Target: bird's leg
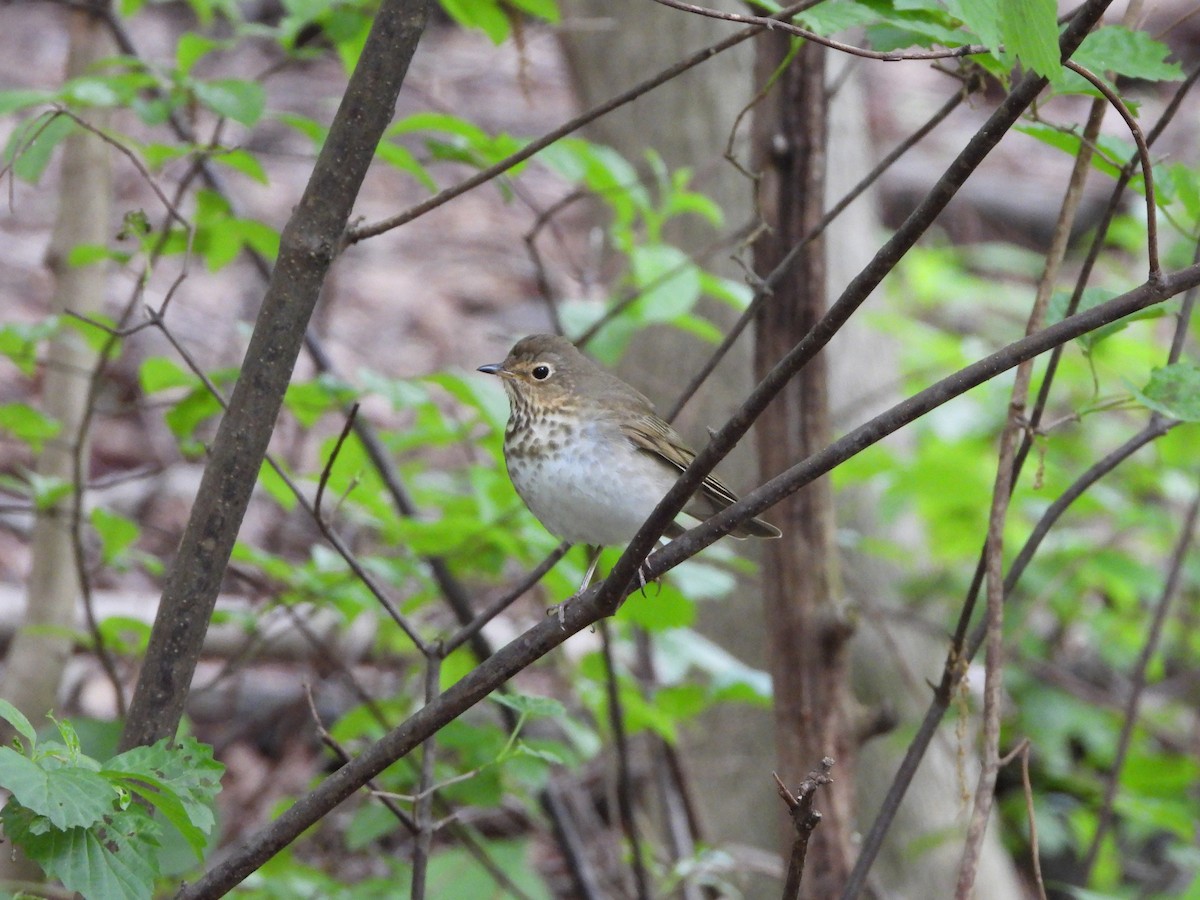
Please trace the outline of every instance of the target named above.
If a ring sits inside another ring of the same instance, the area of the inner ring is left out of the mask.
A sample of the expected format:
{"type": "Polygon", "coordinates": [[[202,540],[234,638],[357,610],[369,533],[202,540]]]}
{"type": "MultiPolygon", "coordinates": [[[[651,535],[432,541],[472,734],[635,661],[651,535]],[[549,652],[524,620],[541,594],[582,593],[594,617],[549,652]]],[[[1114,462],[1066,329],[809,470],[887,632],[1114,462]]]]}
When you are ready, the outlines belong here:
{"type": "Polygon", "coordinates": [[[557,615],[561,626],[565,628],[565,607],[568,602],[580,596],[588,587],[595,573],[603,548],[597,545],[589,545],[588,549],[591,554],[590,562],[582,581],[577,591],[561,603],[547,608],[547,615],[557,615]]]}

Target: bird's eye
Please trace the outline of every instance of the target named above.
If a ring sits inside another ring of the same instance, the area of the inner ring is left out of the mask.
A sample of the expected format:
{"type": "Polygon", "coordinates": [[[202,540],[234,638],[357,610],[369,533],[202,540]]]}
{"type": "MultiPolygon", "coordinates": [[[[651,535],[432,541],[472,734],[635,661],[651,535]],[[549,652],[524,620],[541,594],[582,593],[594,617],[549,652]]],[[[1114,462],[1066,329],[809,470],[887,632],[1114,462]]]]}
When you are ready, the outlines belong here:
{"type": "Polygon", "coordinates": [[[552,373],[551,367],[545,364],[539,364],[532,369],[531,373],[534,379],[541,381],[547,379],[552,373]]]}

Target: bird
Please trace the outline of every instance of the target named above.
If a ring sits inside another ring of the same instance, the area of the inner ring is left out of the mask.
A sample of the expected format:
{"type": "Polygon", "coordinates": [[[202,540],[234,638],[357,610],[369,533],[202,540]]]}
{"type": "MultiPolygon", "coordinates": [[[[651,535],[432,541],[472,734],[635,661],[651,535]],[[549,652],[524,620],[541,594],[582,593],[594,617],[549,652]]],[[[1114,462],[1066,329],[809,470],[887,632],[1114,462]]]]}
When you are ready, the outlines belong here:
{"type": "MultiPolygon", "coordinates": [[[[503,362],[480,366],[477,371],[499,377],[509,400],[510,414],[504,433],[503,451],[511,482],[526,506],[551,534],[570,543],[589,545],[592,558],[575,598],[590,586],[603,547],[627,544],[696,454],[643,394],[583,354],[570,340],[555,334],[532,334],[517,341],[503,362]]],[[[737,495],[710,473],[684,507],[685,514],[704,520],[737,501],[737,495]]],[[[781,531],[761,518],[751,518],[729,532],[736,538],[779,538],[781,531]]],[[[665,537],[678,537],[685,529],[674,521],[665,529],[665,537]]]]}

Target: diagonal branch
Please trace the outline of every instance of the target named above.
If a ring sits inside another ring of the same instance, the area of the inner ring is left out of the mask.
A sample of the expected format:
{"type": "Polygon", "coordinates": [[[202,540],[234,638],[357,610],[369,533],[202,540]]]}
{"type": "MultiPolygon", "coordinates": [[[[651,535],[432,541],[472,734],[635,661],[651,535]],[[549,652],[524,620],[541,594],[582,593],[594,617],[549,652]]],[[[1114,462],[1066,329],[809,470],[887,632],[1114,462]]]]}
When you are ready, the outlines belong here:
{"type": "Polygon", "coordinates": [[[167,581],[122,740],[123,748],[149,744],[175,733],[218,591],[312,313],[326,272],[336,255],[356,197],[382,134],[393,115],[395,103],[428,14],[428,3],[421,0],[383,0],[304,194],[281,235],[280,252],[227,414],[222,419],[192,512],[167,581]]]}
{"type": "MultiPolygon", "coordinates": [[[[557,616],[543,620],[500,650],[324,781],[275,820],[250,837],[201,878],[181,890],[178,897],[198,900],[227,892],[361,786],[528,666],[581,630],[614,613],[625,595],[612,600],[611,578],[565,606],[561,626],[557,616]]],[[[744,497],[741,501],[686,533],[649,559],[645,567],[647,580],[657,578],[754,515],[917,418],[1027,359],[1139,310],[1164,301],[1200,283],[1200,264],[1167,274],[1158,283],[1147,284],[1014,343],[947,378],[881,414],[744,497]]]]}

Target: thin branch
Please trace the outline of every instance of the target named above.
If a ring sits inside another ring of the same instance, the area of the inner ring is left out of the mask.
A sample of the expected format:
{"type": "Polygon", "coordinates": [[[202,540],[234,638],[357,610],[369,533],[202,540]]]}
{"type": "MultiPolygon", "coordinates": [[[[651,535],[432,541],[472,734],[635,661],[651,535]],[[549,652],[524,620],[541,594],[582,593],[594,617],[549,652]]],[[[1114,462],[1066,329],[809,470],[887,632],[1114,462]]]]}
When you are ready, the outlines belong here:
{"type": "Polygon", "coordinates": [[[629,848],[634,879],[638,900],[650,900],[650,887],[643,856],[642,842],[637,827],[634,814],[635,808],[629,743],[625,728],[623,708],[620,698],[618,676],[612,650],[612,640],[607,621],[601,620],[599,624],[602,654],[605,667],[605,685],[609,719],[613,732],[617,769],[617,802],[620,820],[629,848]]]}
{"type": "Polygon", "coordinates": [[[1028,738],[1024,738],[1010,753],[1000,760],[1000,766],[1006,766],[1019,756],[1021,760],[1022,779],[1031,850],[1031,863],[1039,900],[1047,900],[1045,886],[1041,868],[1040,853],[1034,805],[1034,797],[1030,774],[1030,765],[1031,745],[1028,738]]]}
{"type": "MultiPolygon", "coordinates": [[[[941,682],[921,724],[908,749],[862,847],[843,898],[856,897],[861,890],[904,796],[949,704],[951,685],[956,683],[967,661],[973,657],[984,639],[982,627],[973,635],[968,646],[967,635],[974,603],[983,580],[984,561],[982,553],[952,640],[941,682]]],[[[1097,228],[1066,311],[1067,317],[1075,314],[1094,265],[1099,256],[1108,228],[1137,161],[1133,159],[1126,165],[1117,181],[1100,224],[1097,228]]],[[[1032,446],[1033,439],[1046,406],[1063,345],[1058,345],[1051,351],[1037,401],[1030,417],[1030,424],[1015,461],[1015,466],[1022,466],[1032,446]]],[[[1147,138],[1151,146],[1181,108],[1184,97],[1200,80],[1199,66],[1188,77],[1176,92],[1147,138]]],[[[1160,436],[1179,422],[1165,424],[1154,417],[1155,427],[1128,442],[1129,454],[1160,436]]],[[[1052,505],[1037,527],[1047,529],[1078,495],[1064,503],[1052,505]]],[[[1044,536],[1044,532],[1025,544],[1026,563],[1044,536]]],[[[1009,582],[1013,585],[1018,566],[1010,567],[1009,582]]],[[[1111,463],[1115,468],[1123,456],[1111,463]]],[[[1072,489],[1082,484],[1083,478],[1072,489]]]]}
{"type": "MultiPolygon", "coordinates": [[[[504,173],[557,141],[699,65],[761,32],[765,26],[755,25],[700,50],[629,89],[571,119],[557,128],[532,141],[519,151],[457,184],[398,214],[374,223],[348,229],[343,242],[348,246],[401,226],[504,173]]],[[[813,5],[815,0],[809,0],[780,10],[771,20],[792,15],[813,5]]]]}
{"type": "Polygon", "coordinates": [[[1148,677],[1148,669],[1160,643],[1163,629],[1173,600],[1178,590],[1188,549],[1194,539],[1200,512],[1200,492],[1189,507],[1177,544],[1171,557],[1164,586],[1154,609],[1152,621],[1133,671],[1131,691],[1125,706],[1125,714],[1111,769],[1108,774],[1104,797],[1099,810],[1096,827],[1082,866],[1082,883],[1086,885],[1098,857],[1104,839],[1113,822],[1114,806],[1122,772],[1130,747],[1148,677]]]}
{"type": "MultiPolygon", "coordinates": [[[[478,614],[466,625],[443,643],[443,652],[448,654],[467,641],[473,639],[483,627],[539,582],[569,550],[572,545],[563,542],[533,569],[517,584],[504,593],[478,614]]],[[[490,651],[482,658],[492,655],[490,651]]]]}
{"type": "Polygon", "coordinates": [[[846,208],[872,185],[905,153],[926,136],[965,100],[969,94],[981,86],[983,82],[973,81],[953,96],[932,116],[909,136],[895,147],[824,215],[819,223],[795,245],[765,279],[757,285],[750,303],[724,337],[721,343],[685,387],[665,416],[668,421],[673,421],[701,385],[705,382],[749,324],[754,321],[759,308],[772,294],[774,288],[800,256],[804,247],[819,236],[846,208]]]}
{"type": "MultiPolygon", "coordinates": [[[[436,731],[466,711],[519,672],[581,630],[612,614],[619,604],[605,597],[612,592],[612,579],[590,589],[564,609],[561,625],[557,617],[540,621],[373,744],[282,813],[276,820],[253,834],[199,879],[183,887],[178,896],[194,900],[227,892],[365,782],[408,753],[436,731]]],[[[943,380],[889,410],[747,495],[740,501],[680,537],[646,561],[646,579],[657,578],[750,517],[772,505],[778,497],[794,491],[917,418],[1030,357],[1200,284],[1200,264],[1165,275],[1159,283],[1144,285],[1021,340],[943,380]]]]}
{"type": "Polygon", "coordinates": [[[836,41],[777,18],[729,13],[675,0],[654,0],[661,5],[702,16],[737,23],[759,25],[769,30],[782,31],[800,37],[817,44],[863,58],[885,61],[926,60],[954,58],[990,53],[990,48],[980,45],[967,45],[945,50],[915,51],[873,51],[836,41]]]}
{"type": "MultiPolygon", "coordinates": [[[[326,727],[316,707],[311,687],[306,681],[304,691],[313,724],[321,743],[330,750],[343,766],[353,758],[333,736],[326,727]]],[[[397,820],[409,833],[415,835],[418,831],[418,826],[388,793],[382,790],[372,778],[365,785],[369,791],[397,820]]]]}
{"type": "MultiPolygon", "coordinates": [[[[426,893],[426,874],[432,843],[433,830],[432,807],[434,792],[432,788],[434,780],[436,756],[436,735],[431,735],[422,745],[423,751],[419,783],[419,792],[415,808],[416,821],[419,829],[414,849],[411,888],[411,900],[424,900],[426,893]]],[[[439,684],[440,658],[435,654],[431,654],[426,662],[425,702],[430,703],[437,695],[439,684]]]]}
{"type": "Polygon", "coordinates": [[[776,772],[772,774],[779,796],[784,800],[797,835],[792,846],[783,894],[783,900],[795,900],[799,898],[809,839],[821,820],[821,814],[813,808],[817,789],[833,782],[829,774],[836,761],[826,755],[821,761],[819,769],[810,772],[795,793],[790,792],[776,772]]]}
{"type": "MultiPolygon", "coordinates": [[[[727,455],[788,381],[825,346],[922,235],[963,184],[1048,82],[1044,78],[1028,74],[1012,91],[968,143],[925,198],[859,274],[811,331],[775,366],[669,490],[628,545],[601,587],[602,603],[619,602],[637,577],[638,570],[663,532],[719,461],[727,455]]],[[[1112,0],[1088,0],[1064,31],[1060,43],[1065,57],[1070,55],[1112,0]]],[[[718,522],[737,514],[727,510],[707,523],[718,522]]]]}
{"type": "Polygon", "coordinates": [[[1147,221],[1147,246],[1149,265],[1149,278],[1154,279],[1161,275],[1161,266],[1159,261],[1157,231],[1157,210],[1153,180],[1152,163],[1145,137],[1135,119],[1124,102],[1104,80],[1073,60],[1067,59],[1063,65],[1083,77],[1099,90],[1123,118],[1136,144],[1143,174],[1147,221]]]}

